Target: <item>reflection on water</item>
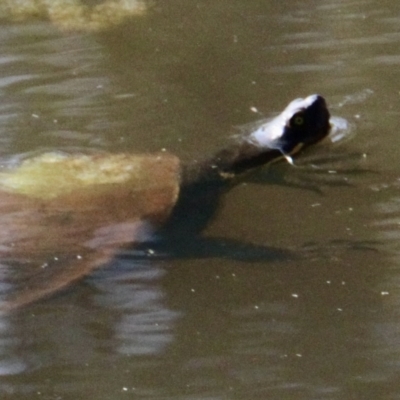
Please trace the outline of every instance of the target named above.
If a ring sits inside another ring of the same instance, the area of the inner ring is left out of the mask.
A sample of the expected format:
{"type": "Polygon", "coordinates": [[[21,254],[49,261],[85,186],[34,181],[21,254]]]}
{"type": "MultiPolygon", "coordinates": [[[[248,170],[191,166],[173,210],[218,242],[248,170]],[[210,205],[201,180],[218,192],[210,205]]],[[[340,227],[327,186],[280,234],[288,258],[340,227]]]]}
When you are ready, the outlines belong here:
{"type": "Polygon", "coordinates": [[[4,111],[1,128],[2,153],[13,152],[13,143],[18,142],[19,151],[31,151],[38,147],[46,147],[56,143],[60,146],[92,144],[97,146],[102,144],[101,129],[113,129],[112,122],[105,118],[107,111],[103,101],[109,79],[96,73],[101,56],[99,46],[89,38],[79,37],[75,39],[58,37],[48,25],[29,24],[21,27],[3,28],[3,35],[0,67],[1,73],[0,86],[2,90],[2,100],[4,111]],[[35,42],[31,44],[18,43],[28,37],[35,37],[35,42]],[[10,34],[15,30],[15,36],[10,34]],[[91,133],[97,129],[97,133],[91,133]]]}
{"type": "Polygon", "coordinates": [[[16,375],[22,373],[26,370],[27,366],[24,357],[19,357],[17,352],[18,344],[18,339],[14,338],[15,331],[9,321],[4,315],[0,319],[0,376],[16,375]]]}
{"type": "MultiPolygon", "coordinates": [[[[217,219],[211,223],[200,242],[177,243],[172,253],[151,248],[139,255],[133,251],[117,257],[82,283],[66,290],[64,294],[0,318],[0,392],[14,398],[117,398],[126,394],[140,398],[173,399],[233,398],[304,399],[389,399],[398,397],[399,347],[399,201],[398,132],[400,101],[397,88],[399,51],[398,3],[393,1],[305,1],[289,5],[280,1],[246,2],[207,2],[172,0],[150,2],[146,14],[100,34],[63,33],[49,21],[4,22],[0,27],[0,152],[3,163],[43,149],[67,151],[147,151],[168,148],[187,160],[209,150],[229,138],[231,127],[254,120],[253,109],[270,118],[292,99],[318,92],[326,97],[336,117],[349,122],[350,132],[346,137],[321,145],[296,161],[296,167],[280,163],[251,177],[226,197],[217,219]]],[[[9,291],[3,275],[1,293],[9,291]]]]}
{"type": "Polygon", "coordinates": [[[115,262],[111,271],[98,272],[91,281],[98,292],[93,301],[96,306],[113,308],[122,317],[115,323],[113,340],[117,351],[125,355],[152,355],[161,353],[173,340],[173,328],[179,314],[164,305],[166,295],[160,286],[160,281],[165,274],[164,270],[157,267],[156,263],[150,263],[145,261],[134,263],[130,260],[119,259],[115,262]],[[122,270],[126,272],[121,274],[122,270]]]}
{"type": "Polygon", "coordinates": [[[332,143],[341,142],[345,139],[350,137],[351,132],[352,128],[350,124],[346,119],[338,117],[332,117],[330,121],[331,125],[331,131],[330,135],[329,135],[332,142],[332,143]]]}

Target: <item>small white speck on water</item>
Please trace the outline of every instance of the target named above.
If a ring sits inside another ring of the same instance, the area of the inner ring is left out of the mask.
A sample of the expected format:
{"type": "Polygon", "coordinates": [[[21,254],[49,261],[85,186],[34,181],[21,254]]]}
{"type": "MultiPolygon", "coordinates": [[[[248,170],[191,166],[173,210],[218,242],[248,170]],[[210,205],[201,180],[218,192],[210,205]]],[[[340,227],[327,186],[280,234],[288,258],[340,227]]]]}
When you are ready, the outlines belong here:
{"type": "Polygon", "coordinates": [[[361,115],[360,114],[356,114],[355,113],[354,118],[359,119],[361,118],[361,115]]]}
{"type": "Polygon", "coordinates": [[[296,357],[301,358],[302,356],[302,354],[298,353],[297,352],[296,357]]]}
{"type": "Polygon", "coordinates": [[[58,123],[58,120],[57,119],[53,119],[53,123],[56,124],[58,123]]]}
{"type": "Polygon", "coordinates": [[[317,207],[321,206],[321,203],[315,203],[310,206],[312,207],[317,207]]]}
{"type": "Polygon", "coordinates": [[[195,291],[194,287],[193,289],[192,287],[191,292],[194,293],[195,291]]]}
{"type": "Polygon", "coordinates": [[[364,159],[367,158],[367,154],[365,153],[364,152],[362,156],[364,159]]]}
{"type": "Polygon", "coordinates": [[[54,261],[58,261],[60,259],[58,257],[54,257],[54,261]]]}
{"type": "Polygon", "coordinates": [[[42,270],[43,269],[47,267],[48,267],[48,263],[45,263],[41,265],[42,270]]]}
{"type": "Polygon", "coordinates": [[[129,390],[134,391],[132,390],[137,390],[133,387],[129,388],[125,386],[122,388],[123,393],[124,392],[129,392],[129,390]]]}
{"type": "Polygon", "coordinates": [[[344,281],[341,282],[342,285],[346,285],[346,282],[344,281]]]}
{"type": "Polygon", "coordinates": [[[348,209],[350,212],[354,210],[352,209],[354,208],[350,207],[348,209]]]}
{"type": "Polygon", "coordinates": [[[102,89],[103,87],[104,86],[100,84],[95,87],[98,89],[102,89]]]}
{"type": "Polygon", "coordinates": [[[335,174],[338,172],[335,170],[329,170],[328,173],[331,174],[335,174]]]}
{"type": "Polygon", "coordinates": [[[290,295],[294,298],[298,298],[300,296],[298,294],[294,293],[293,293],[290,295]]]}
{"type": "Polygon", "coordinates": [[[154,255],[155,253],[156,252],[152,249],[148,249],[147,252],[149,255],[154,255]]]}
{"type": "Polygon", "coordinates": [[[168,150],[166,148],[162,148],[161,150],[162,152],[166,152],[168,150]]]}
{"type": "Polygon", "coordinates": [[[328,285],[332,283],[330,282],[332,281],[328,280],[326,282],[328,285]]]}
{"type": "Polygon", "coordinates": [[[81,255],[77,255],[76,257],[79,261],[80,259],[81,261],[82,257],[81,255]]]}
{"type": "Polygon", "coordinates": [[[114,96],[117,99],[124,99],[136,97],[136,94],[134,93],[120,93],[122,94],[118,94],[114,96]]]}
{"type": "Polygon", "coordinates": [[[258,307],[260,306],[256,305],[255,304],[254,309],[258,310],[260,308],[258,307]]]}
{"type": "Polygon", "coordinates": [[[31,114],[32,117],[36,119],[39,119],[40,118],[38,114],[31,114]]]}
{"type": "Polygon", "coordinates": [[[390,295],[389,294],[389,292],[387,291],[381,291],[381,295],[384,296],[390,295]]]}
{"type": "Polygon", "coordinates": [[[250,110],[255,113],[258,113],[259,112],[257,108],[253,106],[254,107],[250,107],[250,110]]]}
{"type": "Polygon", "coordinates": [[[341,308],[337,308],[337,311],[342,312],[344,310],[341,308]]]}

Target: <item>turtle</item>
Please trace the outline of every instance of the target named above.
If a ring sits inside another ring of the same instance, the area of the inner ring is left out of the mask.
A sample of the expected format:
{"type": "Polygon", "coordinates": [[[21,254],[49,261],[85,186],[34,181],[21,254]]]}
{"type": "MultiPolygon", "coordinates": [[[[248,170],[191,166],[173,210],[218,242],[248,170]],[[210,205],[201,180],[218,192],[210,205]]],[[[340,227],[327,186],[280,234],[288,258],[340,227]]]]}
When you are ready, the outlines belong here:
{"type": "Polygon", "coordinates": [[[251,171],[282,158],[292,162],[292,156],[301,150],[320,141],[328,135],[330,130],[330,115],[324,98],[318,94],[291,101],[283,112],[268,122],[261,123],[249,133],[236,138],[228,145],[210,156],[198,160],[182,161],[175,155],[164,152],[151,154],[107,153],[74,153],[48,152],[28,158],[0,172],[0,297],[0,309],[6,311],[24,306],[61,291],[111,260],[125,248],[148,243],[157,235],[173,242],[177,236],[198,235],[212,216],[222,195],[239,182],[251,171]]]}

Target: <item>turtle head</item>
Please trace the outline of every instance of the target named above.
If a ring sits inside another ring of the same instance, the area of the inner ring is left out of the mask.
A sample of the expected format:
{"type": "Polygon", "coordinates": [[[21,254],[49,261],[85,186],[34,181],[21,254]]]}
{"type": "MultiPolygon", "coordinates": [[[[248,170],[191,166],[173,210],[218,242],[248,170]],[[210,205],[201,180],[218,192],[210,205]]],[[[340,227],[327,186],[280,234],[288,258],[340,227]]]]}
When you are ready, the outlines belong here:
{"type": "Polygon", "coordinates": [[[285,108],[283,112],[269,122],[261,124],[252,132],[232,145],[219,151],[211,157],[199,162],[193,162],[185,165],[182,181],[186,184],[192,184],[196,185],[200,182],[231,182],[236,176],[284,157],[292,164],[292,156],[303,148],[318,142],[327,136],[330,130],[330,115],[324,98],[318,95],[312,95],[303,99],[299,98],[293,101],[285,108]]]}
{"type": "Polygon", "coordinates": [[[325,100],[322,96],[316,94],[307,97],[294,100],[288,105],[282,113],[270,121],[262,125],[249,136],[249,141],[260,148],[271,149],[280,151],[285,156],[289,156],[295,154],[302,148],[318,142],[327,136],[330,130],[330,125],[329,121],[330,115],[325,100]]]}

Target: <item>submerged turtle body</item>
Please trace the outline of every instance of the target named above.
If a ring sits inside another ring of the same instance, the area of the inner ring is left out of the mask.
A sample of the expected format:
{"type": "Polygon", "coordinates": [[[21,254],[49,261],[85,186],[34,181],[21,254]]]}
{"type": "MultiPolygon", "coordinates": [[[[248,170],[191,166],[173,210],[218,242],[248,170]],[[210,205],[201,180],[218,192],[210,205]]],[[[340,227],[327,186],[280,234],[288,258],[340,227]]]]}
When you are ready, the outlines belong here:
{"type": "Polygon", "coordinates": [[[11,290],[5,294],[7,299],[1,307],[12,308],[26,304],[59,290],[87,274],[110,259],[117,248],[129,243],[148,241],[155,229],[168,219],[179,193],[180,165],[177,157],[165,154],[155,155],[76,155],[67,157],[56,154],[45,154],[39,157],[26,160],[14,172],[0,174],[0,257],[15,267],[9,270],[3,265],[3,280],[11,284],[11,290]]]}
{"type": "Polygon", "coordinates": [[[236,181],[236,176],[282,157],[289,157],[301,148],[318,142],[329,133],[329,114],[323,97],[314,95],[293,102],[275,119],[258,127],[255,131],[209,158],[184,164],[176,157],[166,153],[147,155],[114,154],[84,155],[66,155],[51,153],[25,160],[18,166],[0,174],[0,261],[2,266],[3,298],[2,309],[10,309],[27,304],[58,291],[91,272],[111,259],[118,249],[129,244],[150,241],[155,230],[164,227],[164,234],[180,230],[183,216],[187,225],[188,213],[197,214],[209,206],[204,199],[211,197],[215,200],[236,181]]]}

